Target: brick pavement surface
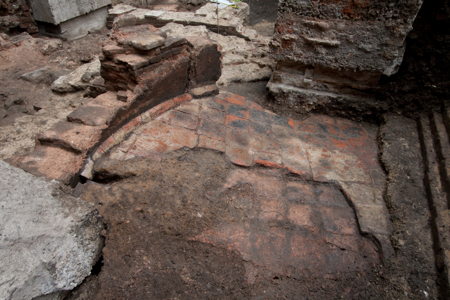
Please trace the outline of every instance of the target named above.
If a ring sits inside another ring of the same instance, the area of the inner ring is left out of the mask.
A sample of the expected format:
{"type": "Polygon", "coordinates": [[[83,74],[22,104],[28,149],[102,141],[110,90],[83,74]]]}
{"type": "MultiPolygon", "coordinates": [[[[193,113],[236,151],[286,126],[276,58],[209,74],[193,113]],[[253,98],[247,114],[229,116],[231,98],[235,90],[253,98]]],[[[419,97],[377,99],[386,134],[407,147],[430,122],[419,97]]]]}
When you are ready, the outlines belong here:
{"type": "MultiPolygon", "coordinates": [[[[393,252],[389,242],[390,224],[388,214],[383,198],[385,175],[378,161],[377,128],[371,125],[358,123],[343,119],[320,115],[313,115],[307,119],[300,121],[280,116],[241,96],[229,93],[221,93],[216,96],[181,102],[179,106],[166,108],[164,102],[151,110],[162,112],[148,122],[144,116],[138,117],[139,121],[131,120],[140,126],[130,126],[128,137],[119,143],[116,136],[104,142],[117,145],[108,152],[108,147],[100,146],[102,154],[106,152],[111,159],[124,160],[140,157],[149,157],[157,159],[161,154],[183,148],[204,148],[223,152],[232,163],[242,167],[262,166],[281,169],[308,181],[336,184],[354,208],[360,232],[369,234],[379,240],[384,256],[388,256],[393,252]]],[[[288,215],[302,223],[308,222],[307,211],[310,207],[300,206],[291,210],[288,215]]],[[[323,209],[322,214],[336,214],[339,218],[340,212],[323,209]]],[[[98,153],[93,156],[99,157],[98,153]]]]}
{"type": "Polygon", "coordinates": [[[206,230],[192,239],[236,251],[249,263],[246,268],[246,278],[251,284],[257,272],[252,266],[261,266],[275,273],[291,276],[326,276],[331,279],[343,272],[354,272],[367,270],[380,261],[376,245],[369,239],[360,235],[354,212],[339,189],[333,184],[314,183],[283,178],[279,171],[272,171],[245,169],[236,169],[228,176],[221,192],[220,201],[226,201],[230,207],[230,219],[206,230]]]}

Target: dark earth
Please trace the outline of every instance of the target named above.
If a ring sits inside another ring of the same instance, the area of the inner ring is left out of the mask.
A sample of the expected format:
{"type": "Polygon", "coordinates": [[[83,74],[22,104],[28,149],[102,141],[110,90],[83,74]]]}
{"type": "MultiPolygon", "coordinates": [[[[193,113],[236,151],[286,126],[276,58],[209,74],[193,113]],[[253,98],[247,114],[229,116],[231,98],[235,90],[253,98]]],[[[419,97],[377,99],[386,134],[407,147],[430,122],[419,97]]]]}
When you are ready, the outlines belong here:
{"type": "MultiPolygon", "coordinates": [[[[422,269],[423,261],[413,261],[410,253],[403,253],[383,265],[375,244],[369,239],[359,234],[355,222],[344,225],[356,230],[351,241],[359,240],[357,249],[339,239],[322,244],[317,240],[330,234],[319,227],[325,224],[314,218],[312,228],[295,225],[295,221],[264,219],[264,212],[270,216],[271,210],[264,210],[263,199],[271,199],[270,190],[278,182],[292,187],[299,183],[313,188],[315,197],[327,205],[337,205],[346,213],[354,213],[338,190],[332,185],[307,182],[279,171],[262,168],[241,169],[229,163],[218,152],[203,150],[182,150],[165,155],[160,162],[149,159],[138,159],[121,162],[105,159],[97,164],[95,181],[76,187],[82,198],[96,204],[107,226],[102,260],[97,266],[97,273],[86,280],[68,299],[280,299],[435,299],[433,283],[417,277],[413,272],[428,273],[422,269]],[[277,230],[291,237],[291,247],[279,246],[280,240],[277,230]],[[295,244],[291,236],[312,237],[295,244]],[[229,182],[236,172],[245,172],[234,182],[229,182]],[[296,255],[296,249],[302,252],[296,255]],[[410,271],[411,277],[405,277],[410,271]],[[250,240],[245,240],[248,233],[250,240]]],[[[293,203],[307,203],[313,198],[303,189],[299,195],[288,187],[280,198],[293,203]]],[[[399,226],[397,234],[406,234],[399,226]]],[[[334,223],[334,230],[343,224],[334,223]]]]}

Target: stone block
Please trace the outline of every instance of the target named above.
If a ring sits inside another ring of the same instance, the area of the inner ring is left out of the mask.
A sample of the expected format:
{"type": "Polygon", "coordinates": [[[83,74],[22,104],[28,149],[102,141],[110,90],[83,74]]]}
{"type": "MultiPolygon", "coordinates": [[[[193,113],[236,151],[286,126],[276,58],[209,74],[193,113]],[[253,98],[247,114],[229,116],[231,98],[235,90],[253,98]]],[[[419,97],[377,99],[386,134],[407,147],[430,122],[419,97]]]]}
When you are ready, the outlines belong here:
{"type": "Polygon", "coordinates": [[[42,143],[46,144],[50,144],[54,146],[58,146],[77,153],[84,153],[87,151],[99,141],[103,127],[99,126],[90,126],[74,123],[63,121],[57,123],[50,129],[44,132],[38,136],[38,140],[42,143]]]}
{"type": "Polygon", "coordinates": [[[43,34],[60,38],[68,40],[74,40],[86,36],[90,32],[100,30],[105,27],[107,18],[107,7],[103,7],[98,9],[87,14],[76,17],[63,22],[56,25],[51,23],[42,22],[38,22],[39,31],[43,34]]]}
{"type": "Polygon", "coordinates": [[[118,107],[116,108],[88,105],[84,105],[86,106],[81,106],[67,116],[67,120],[70,122],[80,123],[85,125],[94,126],[98,126],[105,125],[109,124],[115,115],[117,111],[118,107]]]}
{"type": "Polygon", "coordinates": [[[201,86],[196,88],[191,89],[190,93],[191,93],[194,98],[201,98],[217,94],[219,91],[218,86],[217,88],[216,84],[212,84],[212,85],[201,86]]]}
{"type": "Polygon", "coordinates": [[[196,87],[202,85],[214,83],[220,78],[221,74],[221,54],[218,50],[218,46],[213,42],[207,39],[203,38],[193,37],[188,37],[188,42],[192,45],[193,49],[191,56],[192,60],[191,67],[191,86],[196,87]]]}
{"type": "Polygon", "coordinates": [[[70,73],[66,75],[60,77],[52,83],[51,88],[54,92],[63,93],[72,92],[85,89],[89,86],[91,80],[100,75],[100,71],[101,65],[99,59],[95,58],[92,62],[82,65],[70,73]]]}
{"type": "MultiPolygon", "coordinates": [[[[103,228],[99,216],[94,207],[84,201],[65,195],[59,191],[57,184],[34,176],[0,161],[0,169],[3,176],[0,179],[0,188],[2,196],[0,198],[0,226],[2,233],[0,240],[0,280],[2,284],[0,288],[0,299],[49,299],[62,299],[64,293],[73,289],[83,282],[85,278],[91,274],[92,267],[97,261],[101,252],[102,240],[100,233],[103,228]]],[[[59,157],[54,157],[53,166],[64,167],[59,157]]]]}
{"type": "Polygon", "coordinates": [[[49,179],[55,179],[68,184],[72,183],[73,178],[79,171],[83,163],[83,157],[80,155],[68,150],[57,147],[45,146],[39,145],[29,154],[11,159],[12,164],[19,167],[32,174],[38,176],[43,176],[49,179]]]}
{"type": "MultiPolygon", "coordinates": [[[[36,21],[44,22],[56,25],[69,20],[82,16],[111,4],[111,0],[83,0],[79,1],[65,0],[29,0],[33,12],[33,16],[36,21]]],[[[105,22],[106,20],[106,14],[105,16],[105,22]]]]}

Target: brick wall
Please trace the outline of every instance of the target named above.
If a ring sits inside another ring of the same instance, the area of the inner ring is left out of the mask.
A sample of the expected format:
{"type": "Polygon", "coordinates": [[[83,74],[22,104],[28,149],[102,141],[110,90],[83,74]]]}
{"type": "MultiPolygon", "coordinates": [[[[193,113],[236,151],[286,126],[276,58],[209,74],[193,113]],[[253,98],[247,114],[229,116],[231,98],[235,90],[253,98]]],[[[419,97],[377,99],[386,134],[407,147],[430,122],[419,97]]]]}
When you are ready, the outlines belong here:
{"type": "Polygon", "coordinates": [[[37,28],[31,16],[31,12],[25,0],[2,0],[0,3],[0,32],[13,33],[21,32],[26,31],[30,33],[37,32],[37,28]]]}

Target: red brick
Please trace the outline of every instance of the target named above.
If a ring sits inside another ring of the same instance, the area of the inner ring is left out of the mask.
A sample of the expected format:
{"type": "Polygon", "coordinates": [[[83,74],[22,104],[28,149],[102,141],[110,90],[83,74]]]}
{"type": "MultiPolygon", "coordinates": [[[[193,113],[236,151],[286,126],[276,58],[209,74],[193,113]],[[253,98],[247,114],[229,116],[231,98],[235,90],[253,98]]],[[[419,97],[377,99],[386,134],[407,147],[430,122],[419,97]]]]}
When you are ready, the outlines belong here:
{"type": "Polygon", "coordinates": [[[237,105],[246,106],[247,104],[246,98],[242,96],[235,94],[231,94],[221,97],[223,100],[229,103],[237,105]]]}
{"type": "Polygon", "coordinates": [[[225,101],[218,96],[216,97],[215,97],[211,100],[206,101],[205,104],[207,106],[211,108],[216,109],[222,111],[226,111],[227,107],[228,107],[229,103],[225,101]]]}
{"type": "Polygon", "coordinates": [[[272,220],[283,220],[284,218],[285,211],[283,202],[278,200],[274,199],[268,200],[262,200],[258,203],[260,203],[260,212],[259,217],[263,219],[272,220]]]}
{"type": "Polygon", "coordinates": [[[325,231],[336,233],[348,235],[353,235],[358,233],[358,229],[355,215],[353,211],[350,207],[346,208],[330,207],[320,207],[319,209],[325,231]]]}
{"type": "Polygon", "coordinates": [[[160,139],[160,141],[164,142],[168,145],[170,150],[173,147],[178,147],[179,144],[183,147],[193,148],[197,146],[198,142],[198,136],[194,131],[185,129],[186,128],[178,128],[174,127],[169,136],[166,136],[160,139]]]}
{"type": "Polygon", "coordinates": [[[299,122],[290,118],[289,117],[288,122],[289,126],[293,129],[297,129],[299,122]]]}
{"type": "Polygon", "coordinates": [[[117,142],[114,136],[115,135],[113,135],[109,137],[98,147],[97,151],[101,150],[101,151],[105,152],[106,151],[112,147],[117,144],[117,142]]]}
{"type": "Polygon", "coordinates": [[[85,125],[94,126],[108,125],[113,119],[116,114],[118,107],[114,108],[108,107],[88,105],[84,105],[79,107],[74,111],[67,116],[67,120],[70,122],[81,123],[85,125]]]}
{"type": "Polygon", "coordinates": [[[191,102],[186,102],[177,107],[176,110],[180,111],[194,115],[198,115],[200,111],[200,103],[197,101],[189,101],[191,102]]]}
{"type": "Polygon", "coordinates": [[[296,204],[292,204],[289,206],[289,210],[288,217],[291,222],[296,225],[304,227],[314,227],[312,212],[313,212],[311,206],[307,205],[296,204]]]}
{"type": "Polygon", "coordinates": [[[119,101],[117,101],[117,98],[116,93],[112,92],[106,92],[106,93],[99,95],[95,98],[89,101],[88,104],[91,105],[107,107],[122,107],[126,105],[126,103],[119,101]]]}
{"type": "Polygon", "coordinates": [[[250,136],[250,144],[251,150],[257,152],[276,153],[279,155],[280,152],[281,154],[281,147],[276,138],[271,135],[266,135],[262,134],[252,133],[250,136]]]}
{"type": "Polygon", "coordinates": [[[257,172],[253,170],[247,169],[236,169],[229,175],[225,184],[224,183],[224,188],[230,188],[236,185],[244,183],[250,183],[253,187],[259,199],[273,200],[274,199],[281,199],[280,195],[281,195],[283,190],[282,182],[280,178],[269,175],[267,175],[263,172],[257,172]]]}
{"type": "Polygon", "coordinates": [[[168,100],[166,101],[161,103],[149,110],[150,115],[152,118],[156,118],[157,117],[176,106],[175,102],[172,100],[168,100]]]}
{"type": "Polygon", "coordinates": [[[170,150],[176,150],[182,148],[182,145],[173,146],[169,149],[168,145],[161,141],[152,139],[145,139],[141,138],[136,140],[136,142],[128,149],[127,153],[134,156],[141,157],[146,157],[154,153],[164,153],[170,150]]]}
{"type": "Polygon", "coordinates": [[[225,145],[224,141],[216,140],[206,136],[201,135],[200,134],[199,139],[198,147],[203,148],[210,149],[222,152],[225,152],[225,145]]]}
{"type": "Polygon", "coordinates": [[[199,120],[197,116],[196,115],[192,115],[187,113],[175,110],[174,110],[167,112],[162,115],[159,117],[157,119],[165,122],[172,125],[189,129],[194,130],[196,130],[198,126],[199,120]]]}
{"type": "Polygon", "coordinates": [[[38,136],[38,140],[42,143],[44,143],[66,148],[72,151],[84,153],[86,152],[99,141],[102,131],[106,127],[98,126],[90,126],[74,123],[64,121],[60,121],[51,128],[38,136]]]}
{"type": "Polygon", "coordinates": [[[314,185],[304,182],[294,182],[292,181],[287,183],[285,188],[283,192],[284,197],[291,203],[304,204],[316,204],[317,202],[316,196],[315,189],[314,185]]]}
{"type": "Polygon", "coordinates": [[[339,207],[348,208],[349,206],[344,196],[340,190],[335,186],[334,185],[330,186],[326,185],[321,185],[316,187],[317,200],[320,205],[326,206],[339,207]]]}
{"type": "Polygon", "coordinates": [[[203,105],[200,111],[200,113],[199,115],[201,119],[207,119],[223,124],[225,119],[225,115],[224,112],[216,109],[214,109],[206,105],[203,105]]]}
{"type": "Polygon", "coordinates": [[[225,126],[221,123],[208,119],[200,119],[200,124],[198,129],[198,133],[205,136],[209,137],[213,139],[224,141],[225,140],[226,132],[225,126]]]}
{"type": "Polygon", "coordinates": [[[17,158],[12,161],[17,166],[37,176],[43,176],[50,179],[54,179],[62,181],[65,183],[70,183],[70,181],[80,170],[83,164],[83,156],[67,150],[58,147],[48,146],[37,146],[31,153],[17,158]]]}
{"type": "Polygon", "coordinates": [[[285,167],[282,164],[280,155],[278,154],[263,152],[256,152],[252,151],[254,158],[254,162],[257,164],[272,168],[281,168],[285,167]]]}
{"type": "Polygon", "coordinates": [[[238,116],[228,114],[225,118],[225,125],[233,127],[237,127],[242,128],[247,127],[248,122],[244,118],[236,117],[238,116]]]}
{"type": "Polygon", "coordinates": [[[163,143],[168,146],[168,151],[178,149],[182,147],[187,147],[192,148],[196,146],[198,142],[198,136],[194,131],[179,127],[175,127],[156,120],[143,126],[141,131],[137,134],[138,138],[138,141],[142,139],[149,140],[155,140],[163,143]]]}
{"type": "Polygon", "coordinates": [[[250,118],[250,114],[247,108],[247,107],[242,106],[233,104],[230,104],[227,108],[227,112],[229,115],[233,115],[240,118],[249,120],[248,119],[250,118]]]}
{"type": "Polygon", "coordinates": [[[273,168],[283,168],[284,166],[278,163],[272,161],[261,159],[255,159],[254,161],[255,163],[266,167],[273,168]]]}
{"type": "Polygon", "coordinates": [[[231,144],[247,148],[249,152],[250,150],[250,142],[247,130],[243,130],[239,128],[226,128],[226,145],[231,144]]]}
{"type": "Polygon", "coordinates": [[[281,155],[283,164],[291,173],[296,174],[302,176],[306,178],[312,178],[312,173],[310,165],[309,158],[303,148],[302,144],[299,139],[294,137],[290,139],[285,139],[280,141],[281,148],[281,155]]]}
{"type": "Polygon", "coordinates": [[[226,154],[230,161],[235,164],[241,166],[252,166],[253,164],[253,158],[249,151],[247,147],[244,147],[233,144],[228,144],[227,142],[226,149],[226,154]]]}
{"type": "Polygon", "coordinates": [[[262,106],[252,101],[248,100],[247,101],[247,107],[250,109],[259,110],[257,111],[262,111],[265,109],[262,106]]]}
{"type": "Polygon", "coordinates": [[[135,129],[142,124],[142,118],[141,116],[137,116],[131,120],[123,126],[122,126],[120,130],[126,133],[128,133],[135,129]]]}
{"type": "Polygon", "coordinates": [[[179,96],[172,99],[171,99],[176,105],[181,104],[185,102],[190,101],[193,99],[191,94],[186,93],[184,94],[179,96]]]}

